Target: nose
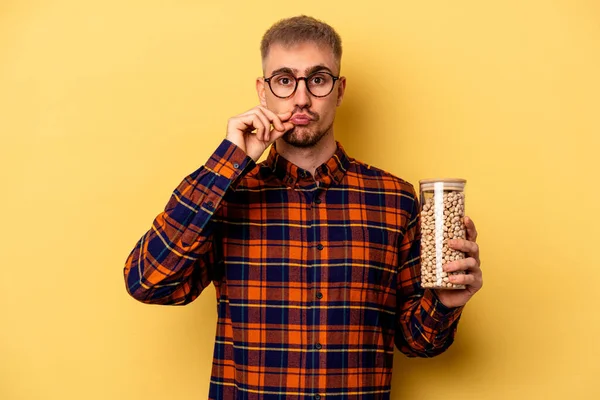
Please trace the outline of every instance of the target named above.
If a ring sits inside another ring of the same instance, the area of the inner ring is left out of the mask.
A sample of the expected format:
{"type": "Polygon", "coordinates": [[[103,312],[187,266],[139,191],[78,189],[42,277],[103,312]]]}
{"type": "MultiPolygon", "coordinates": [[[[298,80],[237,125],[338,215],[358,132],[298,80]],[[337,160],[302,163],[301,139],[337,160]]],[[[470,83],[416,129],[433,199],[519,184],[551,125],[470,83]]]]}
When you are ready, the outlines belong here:
{"type": "Polygon", "coordinates": [[[293,98],[294,104],[297,107],[301,109],[303,108],[307,108],[311,106],[311,97],[306,84],[306,80],[300,80],[293,98]]]}

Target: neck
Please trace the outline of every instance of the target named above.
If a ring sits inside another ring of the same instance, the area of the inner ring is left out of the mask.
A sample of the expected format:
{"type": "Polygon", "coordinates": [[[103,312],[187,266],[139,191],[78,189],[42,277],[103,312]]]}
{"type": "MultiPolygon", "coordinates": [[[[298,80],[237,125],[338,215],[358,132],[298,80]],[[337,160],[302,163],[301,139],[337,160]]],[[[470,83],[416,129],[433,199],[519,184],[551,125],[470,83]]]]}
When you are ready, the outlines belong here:
{"type": "Polygon", "coordinates": [[[332,129],[322,137],[320,141],[313,146],[308,148],[302,148],[290,145],[281,139],[278,140],[276,146],[279,154],[293,164],[308,171],[314,176],[316,169],[331,158],[335,152],[337,148],[333,134],[333,129],[332,129]]]}

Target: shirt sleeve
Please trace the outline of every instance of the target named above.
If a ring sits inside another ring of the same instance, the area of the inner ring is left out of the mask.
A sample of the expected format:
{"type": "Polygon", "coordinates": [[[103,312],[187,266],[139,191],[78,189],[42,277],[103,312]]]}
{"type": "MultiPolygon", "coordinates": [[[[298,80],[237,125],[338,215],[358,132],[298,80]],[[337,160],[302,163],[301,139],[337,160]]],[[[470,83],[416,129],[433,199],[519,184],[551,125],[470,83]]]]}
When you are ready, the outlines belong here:
{"type": "Polygon", "coordinates": [[[446,307],[437,297],[434,290],[421,288],[420,241],[420,223],[419,202],[413,187],[410,185],[410,196],[404,198],[411,203],[407,210],[411,211],[406,229],[399,246],[399,271],[397,277],[397,323],[395,337],[395,345],[401,352],[410,357],[432,357],[443,353],[453,342],[462,311],[464,306],[453,308],[446,307]]]}
{"type": "Polygon", "coordinates": [[[154,220],[151,227],[139,240],[127,258],[124,269],[124,276],[127,290],[130,295],[143,303],[173,305],[182,305],[193,301],[210,283],[215,273],[215,257],[213,249],[214,214],[220,206],[228,189],[236,184],[241,177],[254,168],[256,162],[240,148],[225,138],[206,163],[194,172],[183,179],[172,194],[164,210],[154,220]]]}

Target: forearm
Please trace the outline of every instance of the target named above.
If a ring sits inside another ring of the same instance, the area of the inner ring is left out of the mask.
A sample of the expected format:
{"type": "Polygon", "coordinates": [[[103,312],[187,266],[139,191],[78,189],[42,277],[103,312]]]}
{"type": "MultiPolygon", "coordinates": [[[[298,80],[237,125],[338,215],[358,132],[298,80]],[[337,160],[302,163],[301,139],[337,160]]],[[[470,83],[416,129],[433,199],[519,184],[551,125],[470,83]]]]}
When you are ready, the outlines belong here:
{"type": "Polygon", "coordinates": [[[151,227],[139,240],[125,262],[124,275],[127,289],[131,296],[142,302],[158,304],[185,304],[194,300],[211,281],[211,270],[214,262],[212,248],[213,216],[220,206],[228,189],[246,172],[253,167],[254,163],[242,150],[224,140],[206,164],[185,178],[174,191],[164,210],[154,220],[151,227]]]}
{"type": "Polygon", "coordinates": [[[409,357],[433,357],[445,351],[453,342],[462,308],[449,308],[440,302],[433,290],[421,288],[421,255],[420,250],[421,244],[419,203],[414,190],[409,193],[413,200],[410,209],[405,211],[408,216],[405,229],[399,248],[399,269],[397,277],[397,318],[395,338],[396,347],[409,357]]]}

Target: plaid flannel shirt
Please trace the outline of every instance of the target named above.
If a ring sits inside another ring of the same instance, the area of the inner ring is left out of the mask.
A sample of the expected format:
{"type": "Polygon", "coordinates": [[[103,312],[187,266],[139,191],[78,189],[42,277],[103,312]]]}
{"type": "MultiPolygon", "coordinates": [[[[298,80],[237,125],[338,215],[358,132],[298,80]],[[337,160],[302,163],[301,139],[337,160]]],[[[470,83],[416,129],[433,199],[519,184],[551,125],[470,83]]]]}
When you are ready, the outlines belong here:
{"type": "Polygon", "coordinates": [[[338,141],[335,154],[312,175],[283,158],[273,145],[266,160],[258,165],[233,143],[224,140],[206,163],[184,179],[172,194],[164,210],[155,218],[151,227],[138,241],[126,261],[124,273],[127,290],[136,299],[144,303],[182,305],[191,302],[212,282],[215,286],[218,318],[209,394],[209,399],[390,399],[394,345],[408,357],[432,357],[445,351],[453,342],[463,307],[449,308],[440,302],[433,291],[420,288],[420,226],[418,198],[412,185],[397,177],[349,157],[338,141]]]}

